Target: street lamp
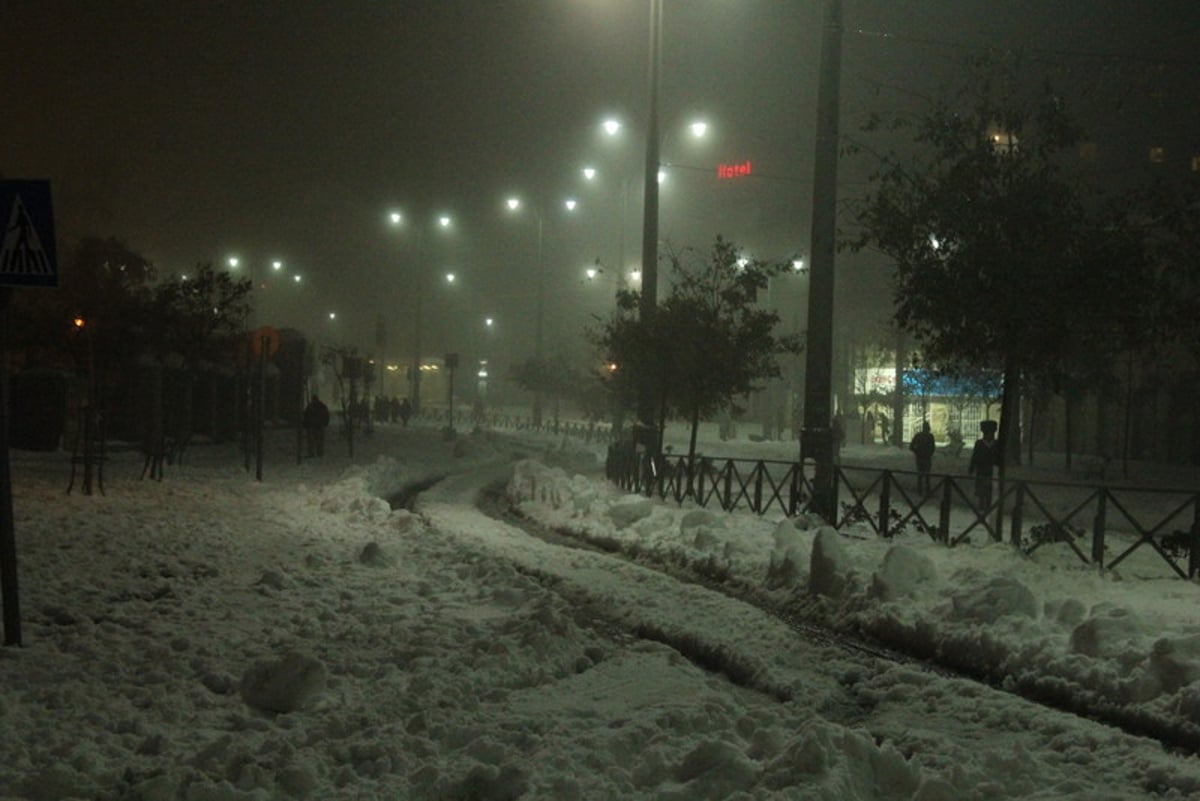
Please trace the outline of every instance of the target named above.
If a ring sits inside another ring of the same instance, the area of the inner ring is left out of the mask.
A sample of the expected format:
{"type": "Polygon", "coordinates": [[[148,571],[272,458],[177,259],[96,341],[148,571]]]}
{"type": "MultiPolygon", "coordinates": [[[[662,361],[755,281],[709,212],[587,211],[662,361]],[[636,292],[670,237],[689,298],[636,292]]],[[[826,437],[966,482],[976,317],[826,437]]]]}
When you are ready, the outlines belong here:
{"type": "MultiPolygon", "coordinates": [[[[421,383],[422,337],[422,299],[424,288],[424,227],[416,226],[417,247],[416,288],[414,303],[414,349],[411,379],[411,404],[414,412],[419,412],[421,407],[420,393],[421,383]]],[[[387,216],[392,227],[398,228],[404,224],[404,215],[399,211],[393,211],[387,216]]],[[[449,228],[452,221],[450,215],[442,214],[435,218],[436,224],[441,229],[449,228]]]]}
{"type": "MultiPolygon", "coordinates": [[[[545,274],[544,251],[544,218],[540,208],[532,206],[531,210],[537,222],[537,268],[538,274],[536,300],[535,339],[535,358],[540,363],[544,360],[545,274]]],[[[532,416],[534,427],[540,427],[542,419],[542,397],[540,392],[535,392],[532,416]]],[[[510,213],[518,213],[524,205],[521,199],[512,195],[504,202],[510,213]]],[[[563,206],[566,211],[573,212],[577,207],[577,202],[573,199],[569,198],[564,201],[563,206]]]]}

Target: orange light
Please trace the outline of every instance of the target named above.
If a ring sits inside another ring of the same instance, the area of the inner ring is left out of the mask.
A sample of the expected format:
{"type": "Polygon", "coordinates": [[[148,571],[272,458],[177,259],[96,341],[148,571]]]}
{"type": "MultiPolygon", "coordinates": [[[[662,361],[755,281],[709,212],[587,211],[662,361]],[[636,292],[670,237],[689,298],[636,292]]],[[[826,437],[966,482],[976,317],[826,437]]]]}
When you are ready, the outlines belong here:
{"type": "Polygon", "coordinates": [[[85,325],[85,319],[77,315],[73,320],[73,324],[76,329],[82,329],[85,325]]]}

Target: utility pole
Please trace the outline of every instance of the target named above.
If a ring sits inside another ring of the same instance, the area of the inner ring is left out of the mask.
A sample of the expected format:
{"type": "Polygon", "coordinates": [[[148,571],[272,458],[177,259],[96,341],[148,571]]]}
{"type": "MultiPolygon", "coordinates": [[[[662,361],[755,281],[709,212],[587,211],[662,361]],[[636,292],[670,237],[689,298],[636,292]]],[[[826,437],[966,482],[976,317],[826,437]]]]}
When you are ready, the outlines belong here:
{"type": "Polygon", "coordinates": [[[843,31],[841,0],[827,0],[824,12],[820,65],[812,209],[810,283],[806,368],[804,422],[801,438],[801,461],[811,459],[815,463],[811,508],[830,522],[835,516],[833,444],[831,426],[833,413],[832,404],[833,320],[837,184],[841,44],[843,31]]]}
{"type": "MultiPolygon", "coordinates": [[[[660,165],[659,100],[662,23],[662,0],[650,0],[650,24],[648,89],[649,99],[645,163],[642,254],[642,286],[639,309],[640,319],[646,330],[651,330],[657,306],[659,201],[658,173],[660,165]]],[[[647,372],[641,378],[638,395],[638,409],[639,433],[645,437],[644,444],[649,455],[653,457],[659,453],[662,433],[657,430],[655,378],[647,372]]]]}

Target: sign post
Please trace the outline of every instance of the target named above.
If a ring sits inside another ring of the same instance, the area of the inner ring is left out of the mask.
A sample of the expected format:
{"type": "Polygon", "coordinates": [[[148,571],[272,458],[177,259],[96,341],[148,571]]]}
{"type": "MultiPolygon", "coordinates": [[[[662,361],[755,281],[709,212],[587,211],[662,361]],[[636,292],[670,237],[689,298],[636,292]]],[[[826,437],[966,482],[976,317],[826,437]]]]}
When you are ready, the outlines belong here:
{"type": "Polygon", "coordinates": [[[3,606],[4,646],[22,645],[9,444],[8,316],[14,287],[57,287],[58,271],[49,181],[0,181],[0,275],[0,598],[3,606]]]}

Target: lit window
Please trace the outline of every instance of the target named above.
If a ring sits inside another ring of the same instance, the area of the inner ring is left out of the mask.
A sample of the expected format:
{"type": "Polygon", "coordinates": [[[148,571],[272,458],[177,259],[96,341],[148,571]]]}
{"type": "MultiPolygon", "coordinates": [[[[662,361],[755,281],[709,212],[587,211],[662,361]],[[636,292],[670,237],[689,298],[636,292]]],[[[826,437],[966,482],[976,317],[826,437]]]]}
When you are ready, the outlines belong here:
{"type": "Polygon", "coordinates": [[[1196,172],[1200,172],[1200,155],[1192,155],[1190,164],[1191,166],[1191,171],[1196,172]]]}
{"type": "Polygon", "coordinates": [[[1155,146],[1150,148],[1149,153],[1149,159],[1151,163],[1163,163],[1165,159],[1165,148],[1160,146],[1155,146]]]}
{"type": "Polygon", "coordinates": [[[993,129],[989,134],[990,141],[994,152],[1001,154],[1012,153],[1016,152],[1018,144],[1018,138],[1016,134],[1002,129],[993,129]]]}

